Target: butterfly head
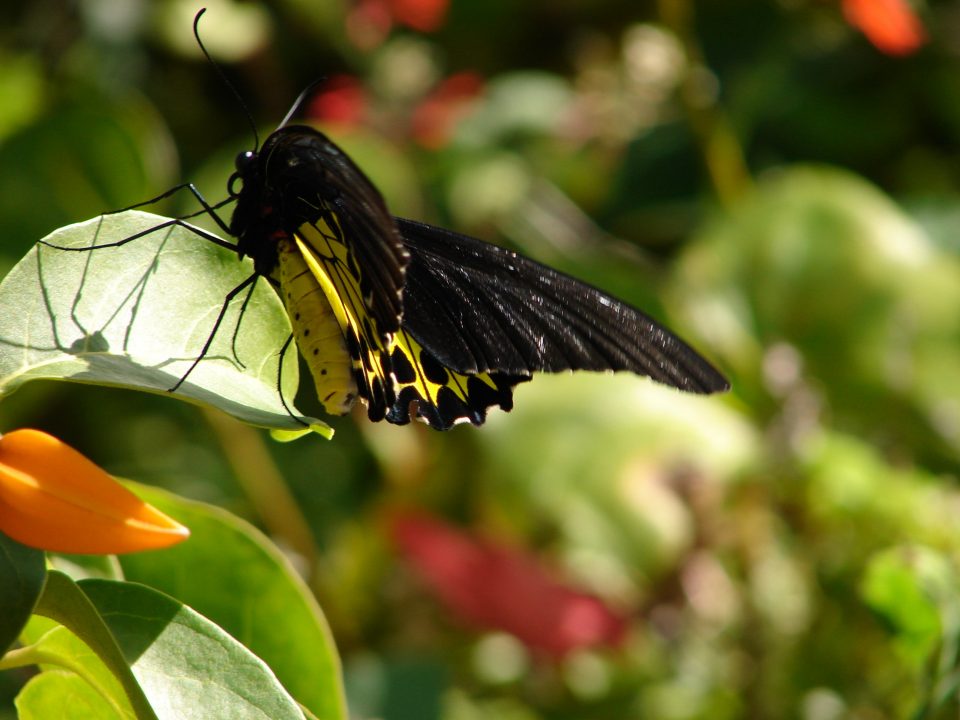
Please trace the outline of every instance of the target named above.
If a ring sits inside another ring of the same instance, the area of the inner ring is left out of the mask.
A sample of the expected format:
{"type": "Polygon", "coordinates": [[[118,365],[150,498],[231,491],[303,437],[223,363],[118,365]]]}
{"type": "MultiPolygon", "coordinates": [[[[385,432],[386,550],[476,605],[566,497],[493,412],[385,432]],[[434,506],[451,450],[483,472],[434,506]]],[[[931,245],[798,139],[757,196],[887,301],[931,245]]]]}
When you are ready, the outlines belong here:
{"type": "Polygon", "coordinates": [[[231,234],[237,238],[237,248],[241,257],[248,256],[253,259],[258,273],[270,276],[277,264],[276,238],[282,231],[283,226],[279,211],[265,181],[260,153],[248,150],[238,154],[235,159],[235,169],[228,182],[227,188],[230,195],[236,202],[230,225],[231,234]]]}
{"type": "Polygon", "coordinates": [[[329,181],[329,171],[319,159],[324,147],[320,141],[323,136],[309,128],[287,125],[269,136],[260,150],[247,150],[236,155],[235,169],[228,182],[228,193],[237,201],[229,229],[236,238],[239,253],[254,259],[258,272],[270,276],[277,264],[277,243],[290,236],[305,222],[317,220],[322,206],[340,195],[329,181]]]}

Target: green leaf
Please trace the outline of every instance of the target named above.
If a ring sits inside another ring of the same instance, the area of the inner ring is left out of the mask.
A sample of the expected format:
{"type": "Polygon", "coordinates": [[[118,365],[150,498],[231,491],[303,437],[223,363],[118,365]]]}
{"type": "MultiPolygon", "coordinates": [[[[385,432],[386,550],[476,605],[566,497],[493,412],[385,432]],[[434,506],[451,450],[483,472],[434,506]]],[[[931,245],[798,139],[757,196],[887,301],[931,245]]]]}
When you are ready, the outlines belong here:
{"type": "Polygon", "coordinates": [[[267,662],[293,696],[322,720],[341,720],[347,717],[339,658],[323,613],[311,594],[284,556],[256,528],[220,509],[174,496],[154,488],[136,485],[136,494],[191,529],[190,541],[158,552],[131,554],[120,558],[125,577],[171,594],[214,621],[267,662]]]}
{"type": "Polygon", "coordinates": [[[886,619],[896,637],[895,645],[917,671],[923,671],[926,662],[937,646],[942,632],[941,613],[938,600],[956,595],[956,582],[948,561],[929,548],[918,546],[894,547],[876,554],[869,563],[861,588],[862,595],[871,608],[886,619]]]}
{"type": "MultiPolygon", "coordinates": [[[[32,645],[16,652],[22,655],[18,660],[31,660],[39,664],[43,671],[39,677],[50,674],[60,678],[65,674],[77,679],[84,689],[81,693],[83,703],[97,709],[87,717],[121,718],[125,720],[134,720],[139,717],[154,718],[152,713],[138,715],[133,709],[122,684],[101,659],[76,635],[60,624],[43,633],[32,645]]],[[[58,692],[60,707],[74,707],[73,692],[79,683],[74,682],[64,683],[52,682],[44,684],[42,693],[35,688],[18,696],[18,708],[36,717],[61,717],[59,712],[52,715],[45,714],[45,707],[56,706],[58,692]]]]}
{"type": "MultiPolygon", "coordinates": [[[[88,662],[76,667],[96,674],[96,666],[101,662],[119,682],[138,720],[158,720],[111,631],[83,591],[69,577],[58,571],[50,571],[47,576],[47,583],[35,609],[36,614],[56,621],[78,638],[100,659],[95,663],[88,652],[88,662]]],[[[68,649],[69,643],[53,633],[59,633],[56,627],[41,638],[25,638],[38,643],[49,642],[68,649]]],[[[110,683],[104,683],[101,688],[110,688],[110,683]]]]}
{"type": "Polygon", "coordinates": [[[95,579],[80,581],[80,586],[109,625],[134,673],[149,697],[159,717],[165,720],[206,720],[210,718],[292,720],[303,720],[304,716],[297,704],[287,693],[267,665],[219,627],[192,609],[153,589],[137,584],[95,579]]]}
{"type": "MultiPolygon", "coordinates": [[[[77,585],[59,571],[51,571],[47,587],[35,611],[62,624],[49,630],[41,622],[25,635],[35,643],[19,652],[31,651],[35,663],[73,670],[103,698],[111,717],[170,720],[189,720],[193,718],[261,718],[302,720],[304,716],[295,701],[288,695],[268,666],[219,627],[183,604],[159,592],[137,584],[95,579],[85,580],[77,585]]],[[[51,681],[23,695],[18,703],[30,707],[35,717],[44,717],[41,709],[53,693],[69,691],[70,686],[51,681]]]]}
{"type": "Polygon", "coordinates": [[[23,545],[0,533],[0,602],[0,658],[17,638],[27,621],[42,591],[46,574],[44,552],[23,545]]]}
{"type": "MultiPolygon", "coordinates": [[[[83,248],[115,242],[161,224],[169,219],[133,210],[62,228],[44,239],[52,246],[35,246],[0,283],[0,398],[32,379],[54,379],[131,388],[165,394],[182,379],[210,336],[228,293],[253,274],[251,263],[179,226],[161,229],[118,247],[78,253],[57,248],[83,248]]],[[[266,284],[259,281],[239,320],[245,292],[231,304],[207,354],[173,395],[224,411],[248,423],[269,427],[294,429],[320,422],[311,418],[294,419],[283,406],[277,385],[279,352],[290,337],[289,322],[279,298],[266,284]]],[[[284,357],[281,390],[284,398],[293,398],[299,381],[296,352],[291,348],[284,357]]]]}
{"type": "Polygon", "coordinates": [[[48,720],[53,717],[62,720],[119,720],[127,716],[119,713],[85,680],[75,673],[63,670],[48,670],[35,676],[22,688],[15,701],[19,720],[48,720]]]}

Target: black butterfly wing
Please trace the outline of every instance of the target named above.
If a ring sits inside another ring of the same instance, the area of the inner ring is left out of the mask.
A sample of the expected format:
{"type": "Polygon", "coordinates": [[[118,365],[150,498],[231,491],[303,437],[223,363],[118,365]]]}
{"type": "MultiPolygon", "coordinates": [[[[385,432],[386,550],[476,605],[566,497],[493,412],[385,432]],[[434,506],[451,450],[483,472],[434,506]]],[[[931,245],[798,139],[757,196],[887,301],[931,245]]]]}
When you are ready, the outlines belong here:
{"type": "Polygon", "coordinates": [[[403,327],[445,367],[462,374],[489,373],[522,378],[533,372],[556,372],[566,370],[629,371],[689,392],[708,393],[726,390],[730,386],[724,377],[694,350],[647,315],[589,285],[504,248],[434,226],[398,218],[396,222],[410,255],[405,281],[403,327]]]}

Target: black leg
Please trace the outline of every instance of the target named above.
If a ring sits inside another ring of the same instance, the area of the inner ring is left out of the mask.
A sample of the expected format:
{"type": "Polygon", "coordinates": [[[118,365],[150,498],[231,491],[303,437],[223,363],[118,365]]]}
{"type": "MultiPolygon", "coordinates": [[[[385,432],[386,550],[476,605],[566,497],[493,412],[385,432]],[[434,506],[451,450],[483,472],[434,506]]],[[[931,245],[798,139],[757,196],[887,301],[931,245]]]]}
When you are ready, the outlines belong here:
{"type": "Polygon", "coordinates": [[[52,244],[42,240],[38,243],[62,251],[86,252],[94,250],[121,246],[145,236],[172,226],[179,226],[207,241],[234,252],[238,250],[233,243],[228,242],[209,232],[185,222],[181,219],[171,219],[118,241],[83,247],[64,247],[52,244]]]}
{"type": "Polygon", "coordinates": [[[205,213],[211,217],[226,235],[231,235],[229,227],[216,212],[216,210],[233,201],[233,196],[211,206],[193,183],[182,183],[153,198],[135,204],[106,214],[115,214],[155,204],[161,200],[171,196],[182,190],[188,190],[195,197],[202,207],[201,211],[185,216],[179,219],[190,218],[205,213]]]}
{"type": "Polygon", "coordinates": [[[249,286],[256,282],[259,275],[254,273],[227,294],[223,304],[213,327],[200,353],[192,363],[188,369],[175,385],[169,389],[169,392],[174,392],[178,389],[206,355],[233,299],[241,292],[249,286]]]}
{"type": "Polygon", "coordinates": [[[293,340],[292,332],[282,347],[280,352],[278,365],[277,386],[279,397],[284,408],[292,419],[306,427],[311,427],[305,422],[295,415],[285,400],[282,389],[282,370],[284,357],[293,340]]]}

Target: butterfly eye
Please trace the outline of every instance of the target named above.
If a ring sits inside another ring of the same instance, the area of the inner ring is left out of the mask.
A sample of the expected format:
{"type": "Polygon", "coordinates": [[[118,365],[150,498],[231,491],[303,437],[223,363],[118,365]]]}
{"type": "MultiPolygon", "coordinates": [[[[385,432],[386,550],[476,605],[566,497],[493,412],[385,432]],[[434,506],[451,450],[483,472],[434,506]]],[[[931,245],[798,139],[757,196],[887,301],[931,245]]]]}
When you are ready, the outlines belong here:
{"type": "Polygon", "coordinates": [[[235,166],[238,173],[242,176],[247,172],[257,158],[257,154],[252,151],[245,151],[237,154],[235,161],[235,166]]]}

